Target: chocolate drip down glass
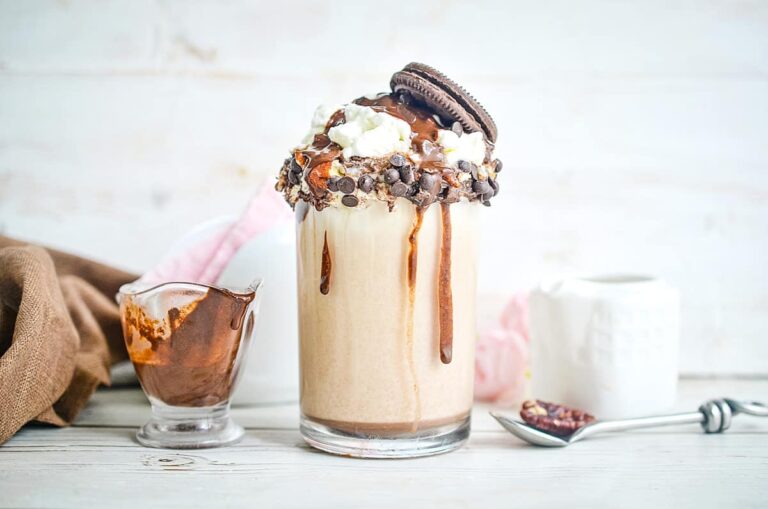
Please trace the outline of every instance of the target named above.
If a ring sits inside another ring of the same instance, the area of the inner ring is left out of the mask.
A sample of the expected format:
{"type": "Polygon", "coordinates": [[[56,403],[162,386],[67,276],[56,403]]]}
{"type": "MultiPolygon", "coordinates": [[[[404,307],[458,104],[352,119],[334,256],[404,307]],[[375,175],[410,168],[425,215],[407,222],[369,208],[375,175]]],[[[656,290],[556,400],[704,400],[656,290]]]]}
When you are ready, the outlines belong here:
{"type": "Polygon", "coordinates": [[[167,283],[152,287],[138,283],[123,286],[118,293],[122,326],[127,349],[142,387],[152,406],[152,418],[137,433],[137,440],[144,446],[168,448],[205,448],[227,445],[237,442],[244,434],[243,428],[233,422],[229,415],[230,401],[255,325],[261,293],[261,281],[257,280],[245,289],[226,289],[191,283],[167,283]]]}
{"type": "Polygon", "coordinates": [[[327,452],[362,457],[415,457],[450,451],[462,445],[469,435],[474,373],[477,203],[436,204],[423,208],[402,200],[390,212],[385,202],[372,201],[367,208],[326,207],[321,212],[301,201],[296,207],[297,228],[301,395],[301,433],[308,443],[327,452]]]}

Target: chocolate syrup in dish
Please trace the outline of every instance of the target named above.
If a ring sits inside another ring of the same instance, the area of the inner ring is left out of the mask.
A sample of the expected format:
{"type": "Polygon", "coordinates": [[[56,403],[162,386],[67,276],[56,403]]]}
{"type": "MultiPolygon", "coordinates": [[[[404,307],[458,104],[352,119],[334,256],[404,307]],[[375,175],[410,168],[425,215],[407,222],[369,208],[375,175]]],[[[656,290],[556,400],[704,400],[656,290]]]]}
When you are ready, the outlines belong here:
{"type": "Polygon", "coordinates": [[[151,349],[132,349],[133,341],[129,339],[126,342],[140,382],[148,394],[169,405],[191,407],[210,406],[223,402],[229,397],[234,377],[232,373],[238,355],[246,311],[256,294],[236,294],[223,289],[209,288],[205,296],[185,306],[172,308],[167,312],[167,322],[171,333],[166,337],[162,319],[158,321],[147,316],[141,307],[131,302],[126,303],[124,326],[126,338],[131,338],[135,328],[139,336],[151,343],[151,349]]]}
{"type": "Polygon", "coordinates": [[[441,203],[442,231],[442,239],[439,266],[438,285],[438,293],[440,352],[441,361],[445,364],[449,364],[452,359],[453,325],[452,293],[451,284],[451,231],[450,208],[449,204],[441,203]]]}
{"type": "Polygon", "coordinates": [[[321,263],[321,269],[320,292],[324,295],[328,295],[330,288],[331,275],[332,267],[332,262],[327,240],[327,230],[324,234],[324,240],[321,263]]]}

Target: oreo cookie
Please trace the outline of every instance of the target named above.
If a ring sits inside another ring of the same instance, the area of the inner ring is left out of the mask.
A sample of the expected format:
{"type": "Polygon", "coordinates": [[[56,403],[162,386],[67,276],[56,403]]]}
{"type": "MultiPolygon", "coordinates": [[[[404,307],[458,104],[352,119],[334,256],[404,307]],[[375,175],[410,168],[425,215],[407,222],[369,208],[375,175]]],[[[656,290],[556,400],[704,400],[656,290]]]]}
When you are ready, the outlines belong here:
{"type": "Polygon", "coordinates": [[[497,136],[497,126],[486,110],[462,87],[437,70],[424,64],[414,62],[409,64],[392,76],[390,85],[394,93],[405,97],[409,97],[416,102],[424,104],[437,113],[449,125],[453,122],[459,122],[466,132],[482,132],[491,143],[495,143],[497,136]]]}

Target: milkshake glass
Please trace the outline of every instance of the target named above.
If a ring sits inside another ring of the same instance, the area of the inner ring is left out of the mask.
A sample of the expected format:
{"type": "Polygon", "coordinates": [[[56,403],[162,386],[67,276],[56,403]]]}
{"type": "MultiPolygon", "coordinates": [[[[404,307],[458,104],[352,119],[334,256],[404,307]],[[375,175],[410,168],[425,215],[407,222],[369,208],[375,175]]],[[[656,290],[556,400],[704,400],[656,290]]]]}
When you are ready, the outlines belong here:
{"type": "Polygon", "coordinates": [[[319,109],[307,144],[294,151],[282,168],[278,187],[296,210],[298,314],[300,343],[301,435],[310,445],[329,452],[360,457],[414,457],[450,451],[462,445],[469,436],[474,372],[477,235],[479,210],[496,193],[495,174],[501,163],[489,159],[488,145],[482,133],[458,133],[444,129],[429,109],[394,94],[363,98],[338,108],[319,109]],[[477,181],[485,182],[491,191],[476,193],[477,181]],[[444,146],[452,142],[458,146],[452,157],[444,146]]]}

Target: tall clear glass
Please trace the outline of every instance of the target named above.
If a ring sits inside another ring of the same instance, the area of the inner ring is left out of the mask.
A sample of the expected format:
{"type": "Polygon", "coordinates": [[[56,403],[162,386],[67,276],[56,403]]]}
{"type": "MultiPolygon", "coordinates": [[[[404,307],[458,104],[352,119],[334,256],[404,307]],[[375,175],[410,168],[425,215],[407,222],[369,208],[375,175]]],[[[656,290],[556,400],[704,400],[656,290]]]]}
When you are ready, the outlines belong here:
{"type": "Polygon", "coordinates": [[[328,207],[320,212],[300,201],[297,207],[298,288],[301,390],[301,434],[311,446],[333,453],[362,457],[414,457],[446,452],[461,446],[468,437],[473,396],[475,325],[477,217],[479,204],[461,202],[449,206],[436,203],[424,209],[400,199],[392,212],[384,202],[373,201],[367,208],[328,207]]]}

